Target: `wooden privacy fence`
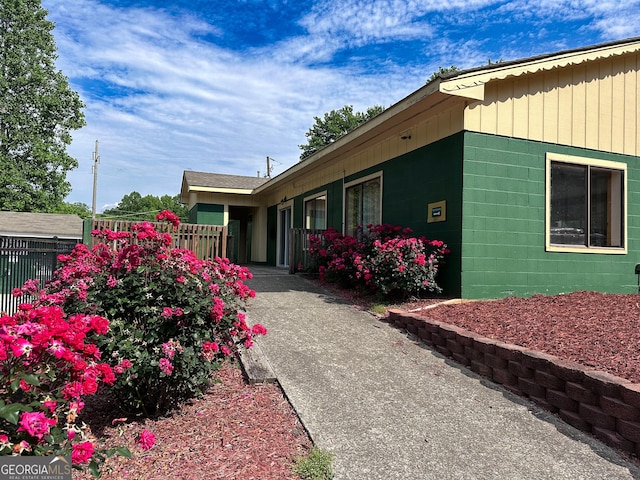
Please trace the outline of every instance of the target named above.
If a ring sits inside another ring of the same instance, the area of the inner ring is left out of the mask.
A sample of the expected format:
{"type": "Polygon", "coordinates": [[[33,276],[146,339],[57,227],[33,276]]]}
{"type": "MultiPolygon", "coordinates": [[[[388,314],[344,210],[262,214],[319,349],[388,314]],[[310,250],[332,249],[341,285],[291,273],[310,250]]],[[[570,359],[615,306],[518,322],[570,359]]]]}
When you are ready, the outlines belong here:
{"type": "MultiPolygon", "coordinates": [[[[228,246],[233,243],[228,241],[227,227],[223,226],[192,224],[180,224],[176,229],[170,224],[163,222],[161,223],[151,222],[156,230],[163,233],[170,233],[173,238],[173,248],[187,249],[193,251],[200,260],[210,260],[216,257],[229,257],[228,246]]],[[[139,221],[128,221],[97,219],[92,222],[92,231],[95,230],[109,229],[113,231],[131,231],[131,226],[140,223],[139,221]]],[[[91,243],[95,242],[94,237],[91,237],[91,243]]]]}
{"type": "Polygon", "coordinates": [[[310,237],[313,235],[319,236],[326,231],[324,230],[320,230],[297,228],[292,228],[289,232],[289,263],[289,273],[294,273],[297,271],[306,271],[311,265],[311,260],[309,250],[310,237]]]}

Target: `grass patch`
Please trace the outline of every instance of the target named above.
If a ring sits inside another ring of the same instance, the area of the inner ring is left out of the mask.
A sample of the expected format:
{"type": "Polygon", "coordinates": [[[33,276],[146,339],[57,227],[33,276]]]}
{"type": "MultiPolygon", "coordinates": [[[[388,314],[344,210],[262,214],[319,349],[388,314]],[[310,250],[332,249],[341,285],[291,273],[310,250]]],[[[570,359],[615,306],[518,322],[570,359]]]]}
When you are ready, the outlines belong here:
{"type": "Polygon", "coordinates": [[[380,304],[372,304],[369,308],[370,311],[376,314],[386,314],[387,310],[387,306],[380,304]]]}
{"type": "Polygon", "coordinates": [[[304,480],[331,480],[333,477],[332,463],[333,459],[333,454],[321,449],[314,447],[312,447],[306,456],[296,458],[293,473],[298,475],[304,480]]]}

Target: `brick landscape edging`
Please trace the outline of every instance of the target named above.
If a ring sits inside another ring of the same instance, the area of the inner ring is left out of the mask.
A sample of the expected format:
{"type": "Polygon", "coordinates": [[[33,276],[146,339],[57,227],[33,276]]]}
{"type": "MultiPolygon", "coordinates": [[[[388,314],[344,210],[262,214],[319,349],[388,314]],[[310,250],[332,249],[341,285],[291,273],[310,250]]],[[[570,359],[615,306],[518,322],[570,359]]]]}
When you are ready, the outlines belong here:
{"type": "Polygon", "coordinates": [[[559,415],[562,420],[575,427],[591,434],[603,442],[617,449],[640,456],[640,385],[607,373],[550,355],[485,337],[456,326],[432,320],[399,310],[391,309],[388,313],[388,322],[395,326],[408,331],[443,355],[502,386],[509,391],[529,399],[546,410],[559,415]]]}

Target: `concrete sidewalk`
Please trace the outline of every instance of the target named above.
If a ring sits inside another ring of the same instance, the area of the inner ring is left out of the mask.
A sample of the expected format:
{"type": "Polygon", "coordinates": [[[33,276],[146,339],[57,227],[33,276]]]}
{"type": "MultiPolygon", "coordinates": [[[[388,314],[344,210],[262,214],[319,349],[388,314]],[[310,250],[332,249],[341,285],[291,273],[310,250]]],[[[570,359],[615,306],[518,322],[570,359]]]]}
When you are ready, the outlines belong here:
{"type": "Polygon", "coordinates": [[[248,309],[248,323],[263,323],[269,333],[257,341],[285,393],[317,446],[333,452],[335,476],[337,480],[488,479],[527,479],[640,479],[640,469],[600,442],[582,433],[550,414],[433,352],[407,335],[365,312],[359,311],[303,278],[279,270],[261,267],[249,267],[255,278],[246,283],[257,292],[248,309]]]}

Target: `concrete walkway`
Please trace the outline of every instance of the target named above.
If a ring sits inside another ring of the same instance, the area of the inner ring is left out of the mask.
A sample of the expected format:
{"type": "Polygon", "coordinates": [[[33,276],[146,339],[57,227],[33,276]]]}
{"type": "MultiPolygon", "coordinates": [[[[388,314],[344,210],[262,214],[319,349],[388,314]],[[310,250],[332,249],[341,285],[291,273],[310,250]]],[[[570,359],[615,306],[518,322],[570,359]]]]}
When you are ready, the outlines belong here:
{"type": "Polygon", "coordinates": [[[266,357],[285,393],[317,446],[333,453],[336,480],[515,479],[640,479],[640,469],[625,460],[613,450],[561,421],[552,415],[448,360],[415,341],[407,334],[388,325],[368,313],[359,311],[303,278],[283,271],[261,267],[249,267],[255,277],[247,284],[258,292],[248,309],[248,323],[262,323],[268,330],[268,335],[259,339],[258,345],[266,357]]]}

